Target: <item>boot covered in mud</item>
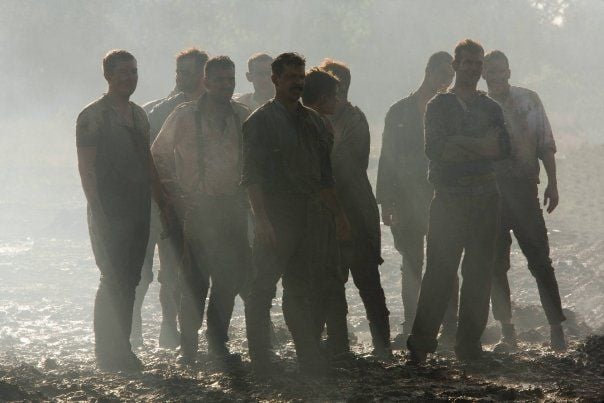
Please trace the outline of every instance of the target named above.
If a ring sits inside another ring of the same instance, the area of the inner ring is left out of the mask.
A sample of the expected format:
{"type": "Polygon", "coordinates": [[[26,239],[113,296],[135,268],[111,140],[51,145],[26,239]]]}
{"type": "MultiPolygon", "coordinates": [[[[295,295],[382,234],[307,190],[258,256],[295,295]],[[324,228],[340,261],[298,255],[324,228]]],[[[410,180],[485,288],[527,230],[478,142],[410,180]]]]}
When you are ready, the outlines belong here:
{"type": "Polygon", "coordinates": [[[567,350],[567,344],[565,338],[563,329],[561,323],[556,325],[551,325],[550,329],[551,345],[552,350],[559,352],[563,352],[567,350]]]}
{"type": "Polygon", "coordinates": [[[226,343],[217,342],[208,340],[208,355],[211,360],[217,361],[228,364],[241,363],[241,358],[240,354],[230,352],[226,344],[226,343]]]}
{"type": "Polygon", "coordinates": [[[518,345],[517,336],[514,324],[505,324],[501,323],[501,333],[502,333],[500,342],[495,346],[493,351],[499,353],[510,353],[518,350],[518,345]]]}
{"type": "Polygon", "coordinates": [[[466,343],[468,342],[461,343],[457,343],[455,347],[455,355],[459,361],[468,362],[480,360],[483,356],[483,350],[480,341],[473,343],[466,343]]]}
{"type": "Polygon", "coordinates": [[[134,353],[130,352],[131,353],[118,355],[116,354],[105,354],[101,355],[97,354],[96,359],[98,369],[107,372],[138,372],[143,371],[144,367],[141,361],[134,353]]]}
{"type": "Polygon", "coordinates": [[[375,320],[369,323],[370,331],[372,338],[373,348],[372,355],[381,360],[389,360],[393,358],[390,337],[390,327],[388,319],[388,315],[379,321],[375,320]]]}

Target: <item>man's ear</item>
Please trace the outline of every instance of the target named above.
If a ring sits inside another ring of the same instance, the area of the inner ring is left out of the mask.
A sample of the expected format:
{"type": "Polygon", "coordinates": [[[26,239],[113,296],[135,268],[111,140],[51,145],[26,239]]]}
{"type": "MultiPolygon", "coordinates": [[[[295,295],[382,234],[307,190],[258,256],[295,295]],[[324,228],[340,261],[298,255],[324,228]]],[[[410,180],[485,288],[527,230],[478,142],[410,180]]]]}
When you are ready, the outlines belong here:
{"type": "Polygon", "coordinates": [[[454,71],[458,71],[457,70],[459,66],[459,62],[458,61],[454,59],[451,64],[454,71]]]}
{"type": "Polygon", "coordinates": [[[271,75],[271,80],[274,85],[276,86],[278,85],[279,77],[278,75],[274,74],[271,75]]]}
{"type": "Polygon", "coordinates": [[[252,74],[250,72],[246,72],[246,78],[248,82],[252,82],[252,74]]]}

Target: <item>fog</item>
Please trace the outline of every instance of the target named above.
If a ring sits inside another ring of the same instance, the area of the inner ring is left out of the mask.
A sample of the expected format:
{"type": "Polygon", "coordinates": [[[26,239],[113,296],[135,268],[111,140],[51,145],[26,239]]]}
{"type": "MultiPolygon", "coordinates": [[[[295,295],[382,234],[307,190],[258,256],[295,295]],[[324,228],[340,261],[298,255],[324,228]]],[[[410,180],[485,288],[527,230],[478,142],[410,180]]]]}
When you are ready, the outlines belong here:
{"type": "MultiPolygon", "coordinates": [[[[327,56],[347,63],[353,73],[349,99],[366,113],[372,133],[370,179],[374,184],[383,123],[388,107],[420,86],[428,56],[439,50],[452,52],[456,42],[466,37],[480,41],[486,50],[500,49],[508,55],[512,72],[511,83],[537,91],[545,105],[558,146],[561,204],[557,211],[546,218],[564,306],[577,314],[576,340],[593,330],[604,330],[604,259],[602,243],[604,216],[599,205],[604,198],[602,153],[604,149],[604,100],[600,86],[604,61],[604,0],[332,0],[206,0],[125,0],[86,1],[70,0],[4,0],[0,2],[0,249],[0,355],[7,351],[6,341],[36,335],[36,327],[32,325],[30,336],[11,325],[11,301],[20,306],[31,299],[52,301],[29,306],[32,312],[58,301],[53,295],[65,291],[68,306],[81,302],[86,310],[65,311],[80,322],[83,349],[89,347],[92,295],[99,279],[88,241],[85,219],[85,201],[76,167],[75,122],[79,111],[107,91],[100,61],[110,49],[122,48],[132,52],[138,61],[139,81],[132,100],[140,105],[167,95],[175,85],[175,55],[185,48],[198,47],[213,56],[229,55],[236,64],[237,93],[249,92],[252,88],[245,78],[247,57],[258,51],[274,55],[291,50],[305,55],[308,68],[317,65],[327,56]]],[[[401,316],[399,259],[387,228],[382,228],[385,265],[381,268],[395,336],[401,316]]],[[[536,285],[527,269],[523,255],[513,246],[511,284],[517,305],[526,308],[526,324],[531,323],[530,309],[536,306],[544,326],[536,285]]],[[[362,306],[349,282],[350,324],[364,339],[368,334],[362,306]]],[[[144,320],[158,325],[157,289],[151,289],[144,320]]],[[[48,354],[40,345],[34,354],[48,354]]],[[[158,337],[154,328],[145,336],[158,337]]]]}

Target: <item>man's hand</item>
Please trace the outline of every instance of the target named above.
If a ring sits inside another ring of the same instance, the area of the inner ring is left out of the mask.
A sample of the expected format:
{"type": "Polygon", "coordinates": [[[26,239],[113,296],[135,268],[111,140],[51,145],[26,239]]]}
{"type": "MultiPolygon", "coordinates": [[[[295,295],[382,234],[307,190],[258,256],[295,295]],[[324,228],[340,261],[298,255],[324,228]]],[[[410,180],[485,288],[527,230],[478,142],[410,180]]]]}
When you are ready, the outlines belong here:
{"type": "Polygon", "coordinates": [[[345,241],[350,239],[352,234],[352,229],[349,221],[345,213],[343,211],[335,217],[336,229],[336,236],[337,240],[341,241],[345,241]]]}
{"type": "Polygon", "coordinates": [[[255,221],[254,231],[255,229],[255,241],[256,241],[262,244],[267,244],[273,247],[276,247],[277,241],[274,229],[268,218],[257,218],[255,221]]]}
{"type": "Polygon", "coordinates": [[[398,224],[398,220],[394,206],[394,204],[390,203],[385,203],[381,205],[382,209],[382,218],[384,225],[388,226],[392,226],[398,224]]]}
{"type": "Polygon", "coordinates": [[[547,212],[552,213],[558,205],[559,201],[559,196],[557,186],[555,183],[548,183],[544,193],[544,206],[547,206],[547,212]]]}

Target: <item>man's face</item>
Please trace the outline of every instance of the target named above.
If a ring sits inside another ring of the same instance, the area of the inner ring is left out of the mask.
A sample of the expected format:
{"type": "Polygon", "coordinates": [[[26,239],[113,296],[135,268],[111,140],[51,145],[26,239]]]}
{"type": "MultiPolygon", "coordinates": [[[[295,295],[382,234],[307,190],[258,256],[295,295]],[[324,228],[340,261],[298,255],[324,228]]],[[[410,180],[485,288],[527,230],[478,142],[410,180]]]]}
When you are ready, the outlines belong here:
{"type": "Polygon", "coordinates": [[[292,101],[297,101],[301,96],[304,88],[305,66],[285,65],[284,71],[280,75],[272,74],[272,80],[275,86],[277,96],[292,101]]]}
{"type": "Polygon", "coordinates": [[[271,80],[271,66],[272,60],[260,60],[262,61],[252,62],[250,70],[246,75],[247,80],[253,84],[254,90],[255,92],[264,93],[269,93],[274,92],[274,86],[271,80]]]}
{"type": "Polygon", "coordinates": [[[455,73],[451,64],[449,63],[442,63],[441,65],[437,66],[434,70],[430,72],[430,80],[432,87],[438,91],[443,91],[447,89],[451,84],[455,73]]]}
{"type": "Polygon", "coordinates": [[[456,73],[456,80],[465,85],[470,86],[476,86],[481,76],[484,59],[484,54],[481,52],[469,52],[464,50],[461,53],[459,60],[454,60],[453,67],[456,73]]]}
{"type": "Polygon", "coordinates": [[[176,82],[178,90],[182,92],[189,93],[194,92],[198,87],[200,82],[203,78],[204,75],[203,68],[196,65],[195,60],[185,57],[177,62],[176,75],[176,82]]]}
{"type": "Polygon", "coordinates": [[[500,60],[496,59],[484,64],[483,77],[487,83],[489,93],[496,94],[504,93],[509,88],[509,81],[511,74],[509,67],[505,60],[500,60]]]}
{"type": "Polygon", "coordinates": [[[213,99],[219,102],[228,102],[231,98],[234,92],[235,86],[235,69],[231,67],[213,70],[206,78],[204,82],[209,96],[213,99]]]}
{"type": "Polygon", "coordinates": [[[137,63],[135,59],[125,61],[119,61],[111,73],[106,76],[106,78],[112,91],[123,96],[128,97],[133,94],[137,86],[138,76],[137,63]]]}
{"type": "Polygon", "coordinates": [[[338,92],[335,90],[330,94],[322,96],[318,104],[318,112],[325,115],[333,115],[335,112],[339,104],[339,99],[338,92]]]}

